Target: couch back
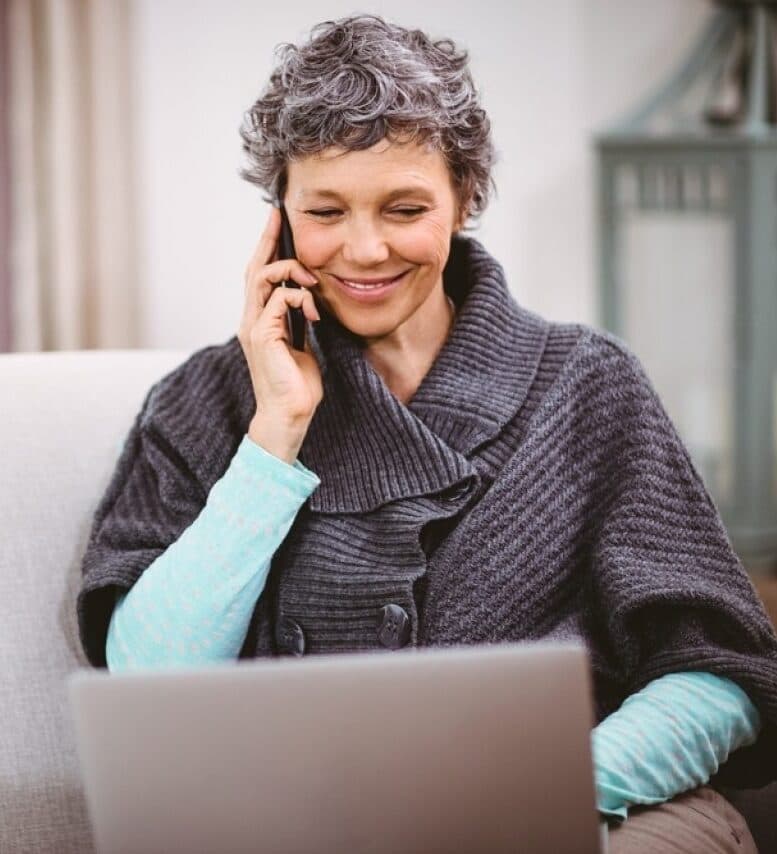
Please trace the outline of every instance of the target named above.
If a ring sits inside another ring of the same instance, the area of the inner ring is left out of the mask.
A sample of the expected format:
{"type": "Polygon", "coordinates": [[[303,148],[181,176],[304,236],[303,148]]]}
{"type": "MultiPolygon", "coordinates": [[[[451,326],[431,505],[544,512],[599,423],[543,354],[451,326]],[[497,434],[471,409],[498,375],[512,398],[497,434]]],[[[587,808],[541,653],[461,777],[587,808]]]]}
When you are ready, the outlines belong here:
{"type": "Polygon", "coordinates": [[[65,676],[79,667],[89,667],[78,642],[75,599],[80,583],[80,564],[96,506],[106,488],[125,438],[150,386],[188,357],[189,351],[117,350],[0,354],[0,445],[2,460],[0,487],[0,640],[3,682],[0,704],[0,852],[47,854],[82,854],[93,851],[86,806],[80,781],[72,723],[66,703],[65,676]]]}

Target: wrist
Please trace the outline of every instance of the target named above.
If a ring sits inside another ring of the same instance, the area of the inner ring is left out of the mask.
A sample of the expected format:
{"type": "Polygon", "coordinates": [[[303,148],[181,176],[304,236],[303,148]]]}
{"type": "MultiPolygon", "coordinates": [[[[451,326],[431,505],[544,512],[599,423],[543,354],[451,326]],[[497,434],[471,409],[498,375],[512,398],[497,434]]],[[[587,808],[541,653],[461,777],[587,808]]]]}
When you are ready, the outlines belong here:
{"type": "Polygon", "coordinates": [[[305,421],[286,422],[281,419],[264,417],[257,413],[250,423],[247,433],[250,439],[269,453],[292,465],[296,460],[309,424],[305,421]]]}

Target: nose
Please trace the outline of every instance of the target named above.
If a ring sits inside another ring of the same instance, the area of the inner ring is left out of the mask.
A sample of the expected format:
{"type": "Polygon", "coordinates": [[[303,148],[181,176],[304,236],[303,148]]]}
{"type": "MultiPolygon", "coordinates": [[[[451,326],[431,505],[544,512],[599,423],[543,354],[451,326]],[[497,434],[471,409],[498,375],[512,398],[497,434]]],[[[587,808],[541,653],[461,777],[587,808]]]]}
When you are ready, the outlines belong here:
{"type": "Polygon", "coordinates": [[[348,269],[359,270],[368,270],[383,264],[390,256],[390,251],[381,227],[369,217],[354,217],[348,225],[344,242],[342,248],[342,255],[345,262],[349,265],[348,269]]]}

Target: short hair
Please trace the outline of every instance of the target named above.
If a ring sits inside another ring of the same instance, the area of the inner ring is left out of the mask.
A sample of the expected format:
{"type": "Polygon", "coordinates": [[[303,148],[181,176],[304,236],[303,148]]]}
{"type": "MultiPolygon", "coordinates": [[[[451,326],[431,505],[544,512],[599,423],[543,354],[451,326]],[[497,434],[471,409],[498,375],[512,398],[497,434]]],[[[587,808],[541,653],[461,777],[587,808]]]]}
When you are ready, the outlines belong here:
{"type": "Polygon", "coordinates": [[[391,141],[413,141],[441,151],[449,168],[459,204],[466,204],[469,218],[477,219],[487,207],[491,190],[497,191],[491,172],[497,157],[491,138],[491,126],[468,68],[469,55],[448,38],[432,41],[426,33],[389,23],[375,14],[358,14],[314,25],[308,42],[299,46],[286,42],[276,46],[275,53],[279,60],[262,94],[245,114],[239,131],[249,163],[239,175],[267,191],[264,201],[272,203],[285,192],[287,162],[322,151],[332,145],[349,150],[367,149],[385,138],[391,141]]]}

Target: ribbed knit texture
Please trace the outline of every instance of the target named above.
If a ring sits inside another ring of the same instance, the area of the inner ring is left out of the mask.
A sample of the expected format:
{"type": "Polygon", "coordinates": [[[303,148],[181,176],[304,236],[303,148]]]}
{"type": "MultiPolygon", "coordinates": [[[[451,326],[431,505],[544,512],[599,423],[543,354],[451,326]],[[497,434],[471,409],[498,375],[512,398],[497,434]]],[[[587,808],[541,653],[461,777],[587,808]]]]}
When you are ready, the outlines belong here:
{"type": "MultiPolygon", "coordinates": [[[[280,617],[293,618],[304,630],[307,653],[379,648],[376,622],[387,602],[402,606],[411,620],[410,647],[556,638],[585,642],[591,657],[597,722],[616,710],[625,698],[667,672],[712,672],[738,683],[757,706],[765,726],[755,746],[738,750],[721,770],[729,785],[756,785],[777,777],[777,639],[760,600],[733,551],[716,510],[639,362],[618,339],[580,324],[552,324],[518,305],[508,290],[502,267],[474,238],[454,236],[444,286],[458,307],[453,331],[409,404],[399,402],[364,357],[360,341],[326,313],[309,333],[323,370],[324,394],[301,448],[299,460],[321,479],[274,556],[267,583],[252,616],[241,656],[276,655],[275,631],[280,617]]],[[[82,642],[92,664],[104,665],[106,632],[117,588],[127,589],[197,516],[213,483],[226,471],[255,411],[250,373],[235,336],[221,345],[203,348],[152,387],[134,424],[105,495],[98,507],[83,563],[84,581],[77,605],[82,642]]]]}
{"type": "Polygon", "coordinates": [[[273,554],[285,537],[301,505],[321,481],[298,461],[290,466],[245,436],[226,473],[211,488],[206,505],[192,524],[144,572],[130,591],[120,591],[107,636],[106,661],[111,671],[217,662],[236,657],[241,649],[254,606],[263,589],[273,554]]]}
{"type": "MultiPolygon", "coordinates": [[[[111,672],[199,665],[233,660],[241,648],[252,609],[264,586],[271,559],[298,511],[320,480],[297,461],[292,467],[244,437],[225,475],[212,486],[205,508],[175,543],[150,565],[130,591],[121,591],[108,629],[106,657],[111,672]]],[[[623,706],[595,727],[591,736],[598,810],[612,819],[625,820],[630,804],[657,804],[683,791],[705,783],[734,749],[754,741],[761,725],[758,713],[741,688],[727,679],[707,673],[675,673],[658,678],[624,702],[623,706]]]]}

